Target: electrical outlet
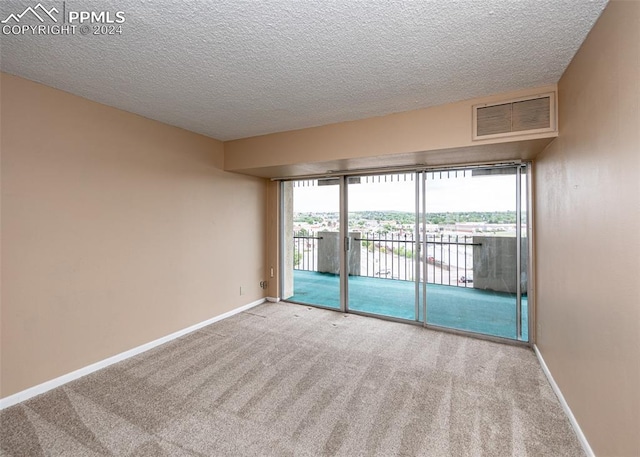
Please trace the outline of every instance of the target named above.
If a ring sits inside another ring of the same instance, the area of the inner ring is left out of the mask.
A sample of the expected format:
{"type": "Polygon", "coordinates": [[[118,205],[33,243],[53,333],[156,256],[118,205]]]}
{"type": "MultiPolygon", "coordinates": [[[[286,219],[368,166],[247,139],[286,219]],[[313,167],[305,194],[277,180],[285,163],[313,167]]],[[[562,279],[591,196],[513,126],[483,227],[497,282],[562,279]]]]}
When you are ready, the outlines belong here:
{"type": "Polygon", "coordinates": [[[270,277],[273,278],[274,278],[274,269],[272,266],[270,269],[270,277]]]}
{"type": "Polygon", "coordinates": [[[243,288],[244,287],[240,286],[240,295],[242,296],[244,293],[243,288]]]}

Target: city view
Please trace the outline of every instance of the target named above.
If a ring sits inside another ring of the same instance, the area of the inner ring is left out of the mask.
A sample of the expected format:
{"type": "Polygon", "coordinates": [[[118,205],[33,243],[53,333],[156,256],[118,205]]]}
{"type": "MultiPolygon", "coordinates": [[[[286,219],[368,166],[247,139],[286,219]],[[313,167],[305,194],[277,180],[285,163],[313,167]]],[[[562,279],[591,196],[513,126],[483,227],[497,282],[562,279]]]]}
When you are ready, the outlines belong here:
{"type": "MultiPolygon", "coordinates": [[[[427,268],[428,282],[469,287],[473,282],[473,236],[516,237],[516,211],[493,211],[489,212],[427,213],[425,218],[424,233],[420,232],[420,237],[426,236],[427,246],[427,268]]],[[[349,232],[352,239],[352,248],[359,248],[359,271],[349,273],[364,276],[411,281],[415,279],[416,244],[414,239],[415,229],[415,213],[396,211],[359,211],[349,213],[349,232]]],[[[319,236],[326,232],[339,232],[339,214],[335,212],[305,212],[294,214],[294,269],[314,271],[317,267],[317,249],[319,236]]]]}

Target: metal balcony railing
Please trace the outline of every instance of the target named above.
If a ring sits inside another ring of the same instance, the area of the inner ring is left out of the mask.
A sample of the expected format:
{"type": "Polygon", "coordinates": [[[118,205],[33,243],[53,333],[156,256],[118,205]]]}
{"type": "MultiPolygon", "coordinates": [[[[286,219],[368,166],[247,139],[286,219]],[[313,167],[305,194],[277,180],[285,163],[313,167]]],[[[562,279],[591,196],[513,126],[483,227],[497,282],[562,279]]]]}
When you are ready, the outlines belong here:
{"type": "MultiPolygon", "coordinates": [[[[413,233],[401,234],[396,233],[386,234],[370,232],[352,238],[351,249],[360,249],[360,271],[350,271],[349,275],[409,281],[414,281],[417,270],[422,281],[426,279],[428,283],[441,284],[463,287],[473,287],[473,247],[480,244],[473,242],[473,236],[427,234],[425,243],[420,239],[421,246],[426,246],[426,265],[423,261],[425,256],[421,252],[425,247],[417,248],[413,233]],[[416,271],[416,262],[419,262],[419,267],[416,271]]],[[[294,235],[294,270],[318,271],[319,241],[323,239],[322,234],[299,232],[294,235]]],[[[332,246],[332,252],[320,253],[324,256],[339,256],[338,246],[332,246]]]]}

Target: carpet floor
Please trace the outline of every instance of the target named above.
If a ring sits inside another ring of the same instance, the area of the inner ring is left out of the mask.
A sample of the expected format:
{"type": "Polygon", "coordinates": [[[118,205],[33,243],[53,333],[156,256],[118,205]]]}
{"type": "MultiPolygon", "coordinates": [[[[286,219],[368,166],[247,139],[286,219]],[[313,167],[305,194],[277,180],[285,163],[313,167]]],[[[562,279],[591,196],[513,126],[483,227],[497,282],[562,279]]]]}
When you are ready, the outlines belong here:
{"type": "MultiPolygon", "coordinates": [[[[516,339],[516,298],[515,294],[436,284],[427,284],[427,319],[429,324],[505,338],[516,339]]],[[[415,282],[359,276],[349,276],[349,310],[357,311],[415,321],[415,282]]],[[[287,300],[305,304],[317,304],[340,310],[340,276],[312,271],[294,270],[294,295],[287,300]]],[[[522,296],[522,341],[528,341],[528,325],[527,296],[522,296]]],[[[424,319],[421,310],[420,320],[424,319]]]]}
{"type": "Polygon", "coordinates": [[[1,456],[341,456],[583,456],[580,445],[531,350],[377,319],[286,303],[264,304],[109,367],[0,412],[1,456]]]}

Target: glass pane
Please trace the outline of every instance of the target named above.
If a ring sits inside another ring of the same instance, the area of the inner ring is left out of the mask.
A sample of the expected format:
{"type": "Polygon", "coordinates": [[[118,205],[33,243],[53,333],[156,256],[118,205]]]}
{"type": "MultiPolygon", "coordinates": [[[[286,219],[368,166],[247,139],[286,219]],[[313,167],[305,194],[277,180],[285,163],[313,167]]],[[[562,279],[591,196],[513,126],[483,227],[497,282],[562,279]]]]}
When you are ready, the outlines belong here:
{"type": "Polygon", "coordinates": [[[426,245],[425,262],[427,286],[427,323],[440,326],[507,338],[516,339],[517,267],[516,254],[516,167],[426,173],[426,224],[425,229],[426,245]]]}
{"type": "Polygon", "coordinates": [[[521,261],[521,335],[520,339],[523,341],[529,341],[529,330],[528,326],[529,322],[528,305],[528,239],[529,224],[528,197],[528,179],[526,166],[521,169],[521,261]]]}
{"type": "Polygon", "coordinates": [[[283,222],[284,238],[283,261],[284,265],[283,298],[293,302],[316,305],[340,310],[340,222],[339,218],[340,208],[340,179],[318,180],[293,181],[283,183],[283,222]]]}
{"type": "Polygon", "coordinates": [[[416,182],[415,173],[403,173],[348,178],[348,223],[350,240],[348,290],[348,306],[350,310],[410,320],[416,320],[415,270],[417,256],[414,235],[416,218],[415,213],[415,190],[416,182]]]}

